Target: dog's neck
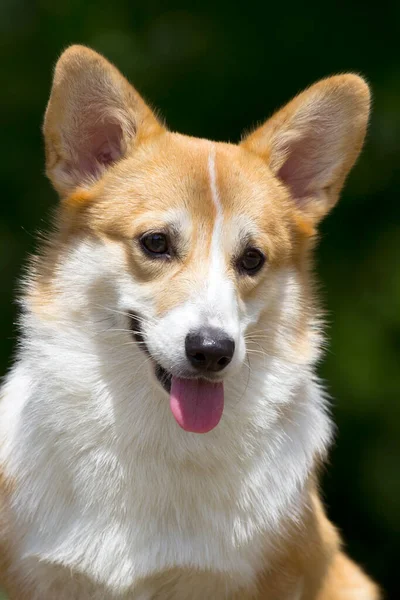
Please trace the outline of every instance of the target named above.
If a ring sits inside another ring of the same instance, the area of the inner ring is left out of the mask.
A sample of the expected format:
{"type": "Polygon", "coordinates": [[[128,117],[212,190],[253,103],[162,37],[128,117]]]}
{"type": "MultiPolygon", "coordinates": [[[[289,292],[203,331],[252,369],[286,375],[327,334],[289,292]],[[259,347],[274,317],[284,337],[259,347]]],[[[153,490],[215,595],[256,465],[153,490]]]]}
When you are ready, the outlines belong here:
{"type": "Polygon", "coordinates": [[[169,567],[188,566],[240,575],[251,581],[267,551],[268,539],[272,549],[289,521],[298,518],[306,501],[305,490],[316,461],[328,446],[331,429],[319,388],[308,367],[299,368],[283,359],[261,356],[252,358],[250,377],[246,367],[225,383],[225,415],[217,428],[204,436],[181,431],[170,413],[167,395],[151,377],[140,349],[122,342],[117,331],[96,336],[88,335],[79,327],[51,332],[53,327],[43,326],[31,314],[27,326],[36,329],[31,342],[24,344],[20,360],[10,375],[2,408],[7,414],[9,445],[4,449],[11,475],[22,481],[13,501],[21,507],[20,540],[26,560],[43,560],[73,568],[120,591],[130,586],[137,580],[169,567]]]}

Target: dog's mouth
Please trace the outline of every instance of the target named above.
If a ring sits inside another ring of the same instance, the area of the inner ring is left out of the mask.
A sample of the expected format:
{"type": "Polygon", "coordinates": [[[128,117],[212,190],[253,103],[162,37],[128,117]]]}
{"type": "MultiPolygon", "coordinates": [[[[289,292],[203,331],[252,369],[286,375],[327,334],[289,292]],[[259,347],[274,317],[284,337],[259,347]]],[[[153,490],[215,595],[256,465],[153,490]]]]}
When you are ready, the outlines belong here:
{"type": "Polygon", "coordinates": [[[222,381],[211,380],[201,377],[175,375],[169,372],[154,359],[145,341],[141,324],[142,320],[137,314],[131,312],[129,315],[132,334],[139,347],[153,362],[155,377],[165,391],[169,394],[171,411],[176,421],[184,430],[197,433],[206,433],[217,426],[221,418],[224,405],[224,387],[222,381]]]}
{"type": "Polygon", "coordinates": [[[157,379],[160,383],[164,390],[170,393],[171,391],[172,378],[172,374],[170,373],[159,364],[155,362],[155,374],[157,379]]]}
{"type": "Polygon", "coordinates": [[[141,324],[141,320],[136,313],[129,313],[130,327],[134,338],[143,352],[149,356],[154,364],[154,372],[157,379],[163,388],[167,393],[171,392],[172,374],[168,372],[165,368],[155,361],[146,344],[142,330],[141,324]]]}

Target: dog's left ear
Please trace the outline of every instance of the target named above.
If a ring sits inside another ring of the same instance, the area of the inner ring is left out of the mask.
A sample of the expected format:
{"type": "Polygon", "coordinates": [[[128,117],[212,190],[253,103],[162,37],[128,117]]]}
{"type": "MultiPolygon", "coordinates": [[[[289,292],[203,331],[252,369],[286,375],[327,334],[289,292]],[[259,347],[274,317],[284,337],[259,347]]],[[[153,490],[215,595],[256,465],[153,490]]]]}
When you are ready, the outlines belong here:
{"type": "Polygon", "coordinates": [[[315,84],[295,98],[243,141],[242,145],[249,150],[262,156],[275,176],[285,185],[298,207],[313,223],[317,223],[335,204],[346,177],[355,162],[363,144],[368,121],[370,104],[370,95],[368,86],[362,78],[353,74],[346,74],[325,79],[315,84]]]}
{"type": "Polygon", "coordinates": [[[163,130],[162,126],[138,93],[114,66],[98,53],[84,46],[75,45],[68,48],[61,56],[56,65],[52,89],[45,116],[43,129],[46,149],[46,171],[54,186],[61,196],[66,196],[78,187],[84,187],[98,179],[117,162],[125,157],[143,140],[163,130]]]}

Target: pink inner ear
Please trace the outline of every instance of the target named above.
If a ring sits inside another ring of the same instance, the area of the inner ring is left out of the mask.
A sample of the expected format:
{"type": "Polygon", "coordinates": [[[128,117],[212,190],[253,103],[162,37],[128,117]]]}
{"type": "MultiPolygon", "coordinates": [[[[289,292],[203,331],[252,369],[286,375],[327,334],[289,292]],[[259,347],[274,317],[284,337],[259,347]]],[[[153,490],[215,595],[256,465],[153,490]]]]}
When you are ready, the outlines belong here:
{"type": "Polygon", "coordinates": [[[114,163],[120,159],[123,153],[123,138],[122,129],[119,123],[110,122],[106,123],[101,123],[95,128],[87,129],[84,134],[86,139],[82,140],[82,146],[78,146],[77,165],[79,171],[84,175],[95,175],[100,171],[102,166],[106,167],[114,163]]]}
{"type": "Polygon", "coordinates": [[[278,171],[277,175],[289,188],[293,197],[296,201],[301,203],[301,199],[305,196],[306,190],[310,181],[310,177],[311,173],[307,173],[310,169],[306,169],[304,163],[306,162],[307,148],[307,143],[303,141],[296,141],[290,146],[287,158],[282,166],[278,171]]]}
{"type": "Polygon", "coordinates": [[[318,186],[321,174],[323,176],[329,168],[329,163],[324,156],[324,141],[318,138],[318,134],[311,131],[300,140],[295,140],[289,144],[287,155],[284,163],[277,173],[277,175],[289,188],[294,199],[301,205],[318,186]]]}

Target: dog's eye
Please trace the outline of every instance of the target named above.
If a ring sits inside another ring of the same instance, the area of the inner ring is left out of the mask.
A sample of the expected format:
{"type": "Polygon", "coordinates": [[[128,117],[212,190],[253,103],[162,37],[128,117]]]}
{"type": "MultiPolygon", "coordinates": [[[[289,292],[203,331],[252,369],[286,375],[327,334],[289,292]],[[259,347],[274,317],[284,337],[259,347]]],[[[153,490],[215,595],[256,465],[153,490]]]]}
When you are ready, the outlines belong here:
{"type": "Polygon", "coordinates": [[[140,243],[143,249],[148,253],[152,255],[169,255],[169,246],[168,239],[166,235],[162,233],[151,233],[145,234],[140,238],[140,243]]]}
{"type": "Polygon", "coordinates": [[[238,267],[240,272],[250,275],[254,275],[261,269],[265,262],[265,257],[262,252],[255,248],[247,248],[240,258],[238,262],[238,267]]]}

